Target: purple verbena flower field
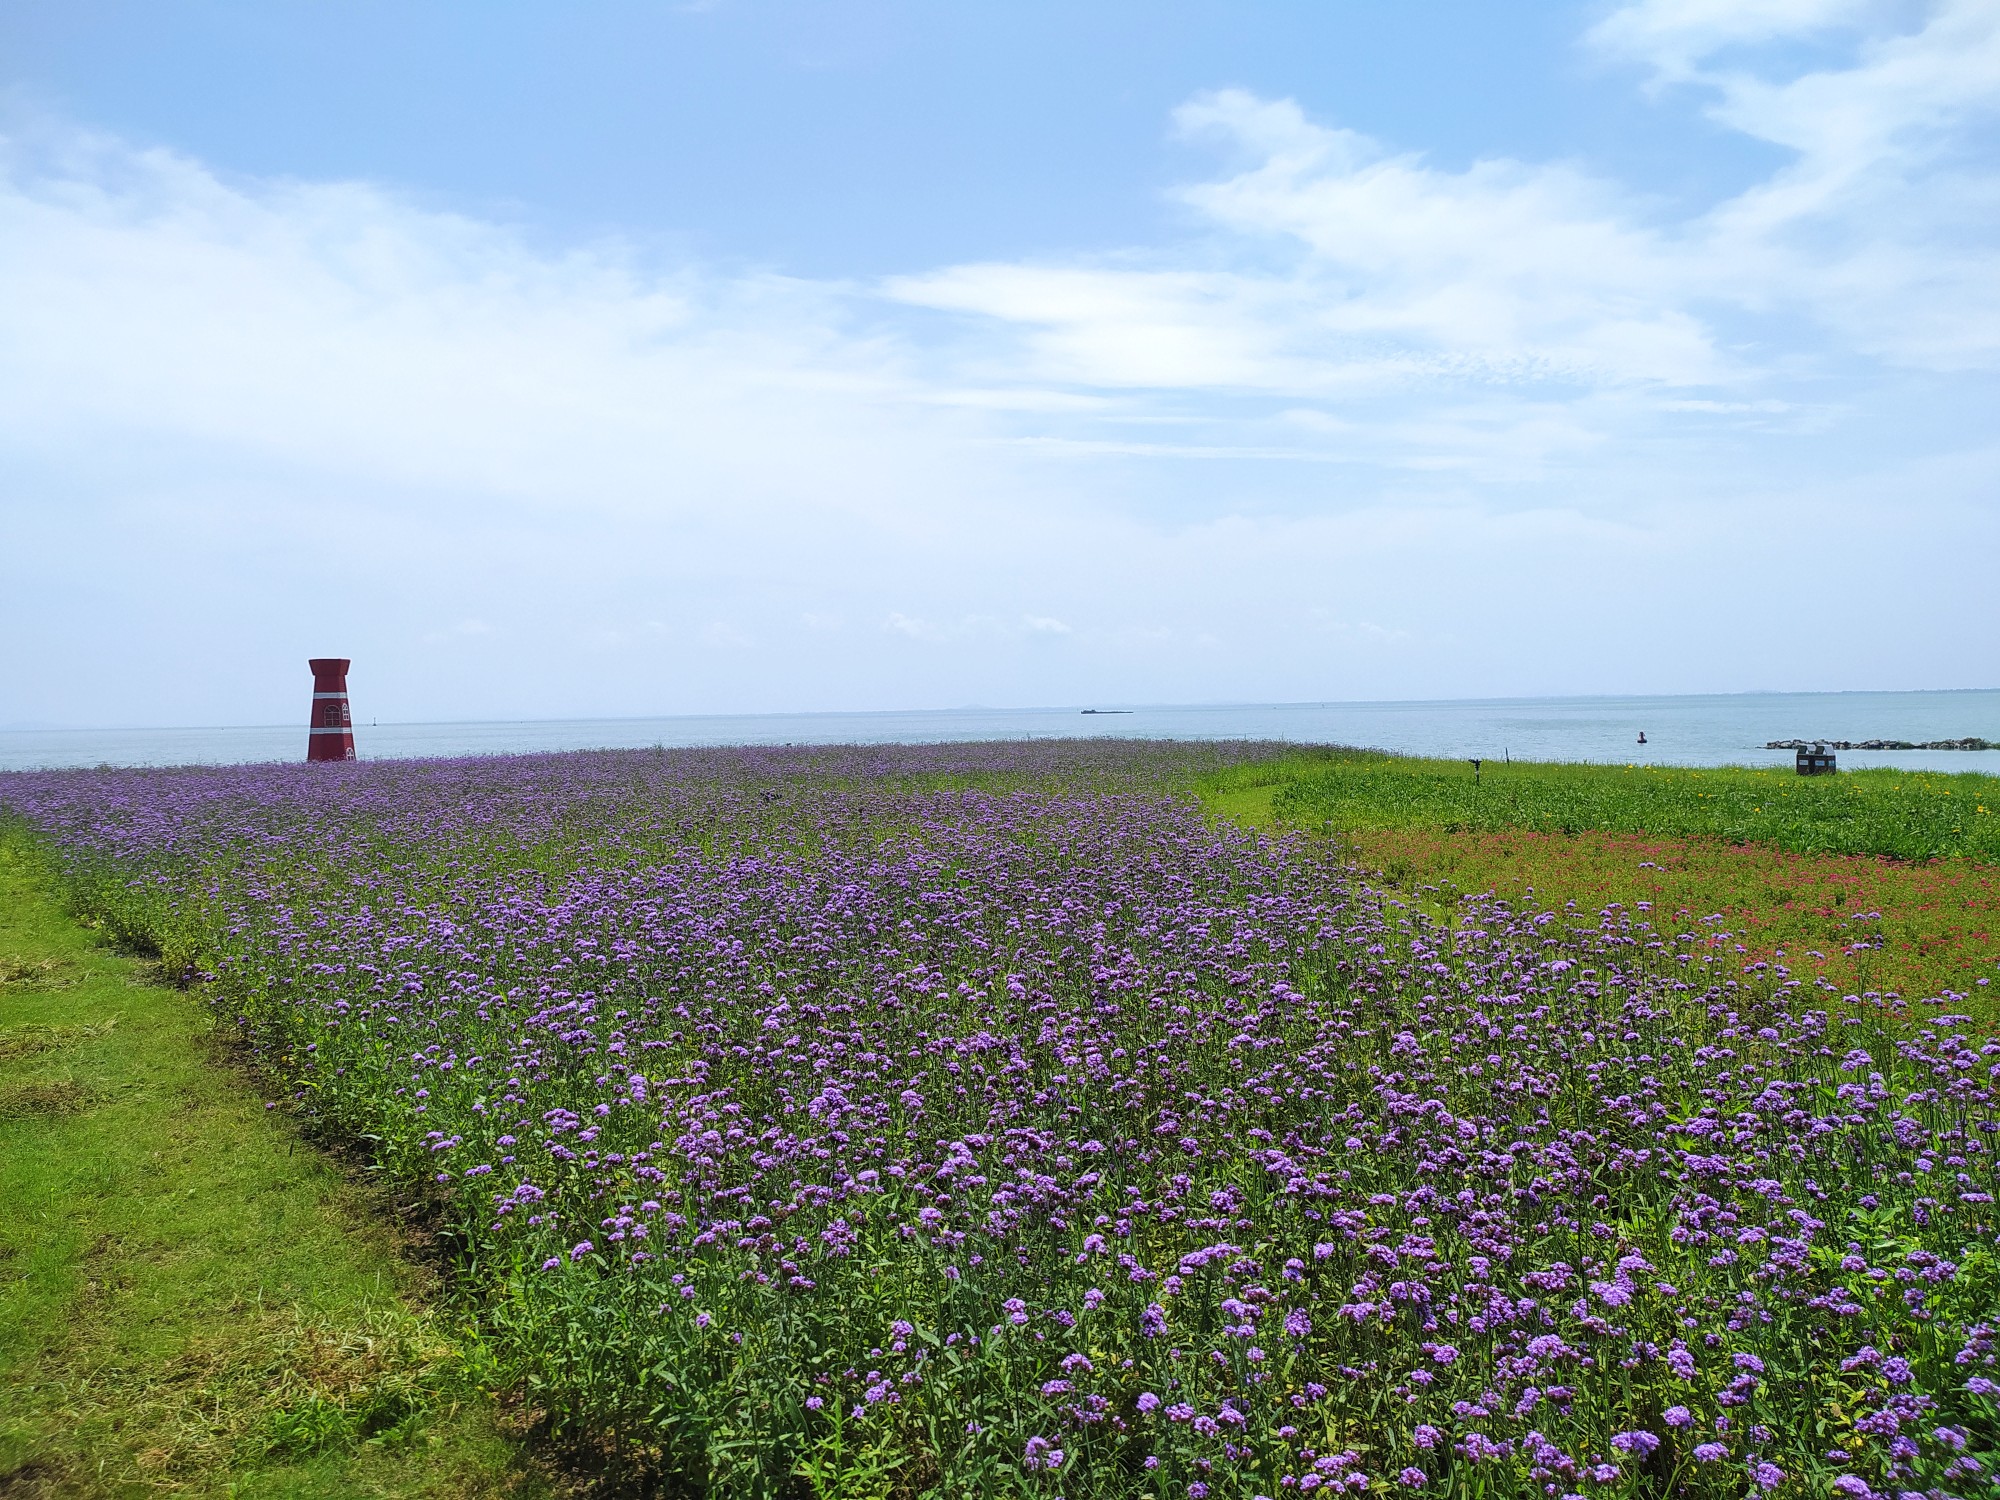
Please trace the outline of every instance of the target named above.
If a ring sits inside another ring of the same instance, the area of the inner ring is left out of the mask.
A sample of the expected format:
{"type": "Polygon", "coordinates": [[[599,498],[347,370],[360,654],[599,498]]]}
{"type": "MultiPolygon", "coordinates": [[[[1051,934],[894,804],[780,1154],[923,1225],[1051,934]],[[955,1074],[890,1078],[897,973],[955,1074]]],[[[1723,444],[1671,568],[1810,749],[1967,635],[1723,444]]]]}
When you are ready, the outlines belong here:
{"type": "Polygon", "coordinates": [[[1488,899],[1424,910],[1367,887],[1327,843],[1210,826],[1187,789],[1200,773],[1277,748],[1099,743],[617,752],[447,762],[16,774],[0,779],[0,804],[43,830],[85,914],[159,952],[233,1022],[300,1109],[437,1205],[497,1352],[556,1421],[710,1494],[1241,1498],[1388,1490],[1435,1496],[1991,1495],[2000,1454],[2000,1046],[1967,1039],[1947,1002],[1884,1010],[1744,965],[1709,933],[1654,932],[1633,912],[1531,911],[1488,899]]]}

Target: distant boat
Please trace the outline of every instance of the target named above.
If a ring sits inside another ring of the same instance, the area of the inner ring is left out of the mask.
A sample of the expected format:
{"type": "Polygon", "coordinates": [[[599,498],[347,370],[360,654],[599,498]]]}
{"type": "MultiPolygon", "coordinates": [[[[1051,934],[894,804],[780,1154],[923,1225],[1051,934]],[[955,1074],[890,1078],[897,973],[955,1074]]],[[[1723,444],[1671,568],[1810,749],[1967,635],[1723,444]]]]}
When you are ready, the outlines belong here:
{"type": "Polygon", "coordinates": [[[1081,711],[1083,715],[1114,714],[1128,714],[1134,710],[1108,710],[1093,708],[1087,708],[1081,711]]]}

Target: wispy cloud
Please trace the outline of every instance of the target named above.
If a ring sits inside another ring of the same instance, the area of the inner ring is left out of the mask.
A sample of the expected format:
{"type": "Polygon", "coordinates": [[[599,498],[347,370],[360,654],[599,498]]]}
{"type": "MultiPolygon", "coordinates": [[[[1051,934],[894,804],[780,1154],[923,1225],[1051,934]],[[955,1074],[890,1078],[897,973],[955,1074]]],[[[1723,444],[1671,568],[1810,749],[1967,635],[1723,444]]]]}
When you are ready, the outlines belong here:
{"type": "Polygon", "coordinates": [[[1796,153],[1791,162],[1727,200],[1683,217],[1573,165],[1490,158],[1453,170],[1311,118],[1296,104],[1229,89],[1190,100],[1175,116],[1182,134],[1216,140],[1250,165],[1176,194],[1213,231],[1239,243],[1238,264],[1217,266],[1214,237],[1189,246],[1182,265],[1170,248],[1069,263],[978,263],[892,279],[888,295],[1015,329],[1018,378],[1077,388],[1272,392],[1330,400],[1437,388],[1739,390],[1868,355],[1927,369],[1991,368],[2000,356],[2000,173],[1979,128],[2000,110],[2000,12],[1984,0],[1951,0],[1907,33],[1880,26],[1881,7],[1807,0],[1721,5],[1702,0],[1649,0],[1611,14],[1590,35],[1597,50],[1643,63],[1658,81],[1700,91],[1718,122],[1796,153]],[[1850,36],[1853,55],[1840,66],[1799,66],[1797,50],[1743,59],[1743,45],[1798,40],[1831,30],[1850,36]]]}
{"type": "Polygon", "coordinates": [[[1668,78],[1690,77],[1707,59],[1733,48],[1813,37],[1838,29],[1860,26],[1885,11],[1879,0],[1637,0],[1611,11],[1589,31],[1589,41],[1606,51],[1640,59],[1668,78]]]}

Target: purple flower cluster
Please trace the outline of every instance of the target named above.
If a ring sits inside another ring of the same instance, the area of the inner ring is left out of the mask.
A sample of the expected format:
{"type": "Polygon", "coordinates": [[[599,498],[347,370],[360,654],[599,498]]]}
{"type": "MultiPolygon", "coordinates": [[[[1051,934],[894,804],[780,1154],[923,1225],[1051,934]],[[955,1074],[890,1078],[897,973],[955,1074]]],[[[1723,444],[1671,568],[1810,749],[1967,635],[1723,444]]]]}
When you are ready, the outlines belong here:
{"type": "Polygon", "coordinates": [[[1325,843],[1211,827],[1183,789],[1251,748],[1106,743],[618,753],[454,762],[0,777],[0,801],[46,829],[83,903],[205,988],[309,1111],[359,1138],[451,1215],[487,1294],[493,1336],[563,1417],[722,1484],[753,1488],[864,1447],[933,1476],[941,1491],[1248,1496],[1466,1484],[1500,1494],[1586,1494],[1640,1483],[1673,1492],[1989,1493],[2000,1435],[1994,1326],[2000,1046],[1758,966],[1751,972],[1709,933],[1660,933],[1632,915],[1413,902],[1368,888],[1325,843]]]}

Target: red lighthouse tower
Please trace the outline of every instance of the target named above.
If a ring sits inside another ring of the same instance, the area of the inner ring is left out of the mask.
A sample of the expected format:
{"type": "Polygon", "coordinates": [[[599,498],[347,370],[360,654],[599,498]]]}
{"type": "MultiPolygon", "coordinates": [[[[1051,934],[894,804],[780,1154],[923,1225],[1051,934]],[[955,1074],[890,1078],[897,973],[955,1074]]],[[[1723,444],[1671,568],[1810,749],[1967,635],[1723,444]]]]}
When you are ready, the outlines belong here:
{"type": "Polygon", "coordinates": [[[310,659],[309,665],[315,679],[310,722],[307,762],[355,760],[356,756],[345,674],[351,662],[347,659],[310,659]]]}

